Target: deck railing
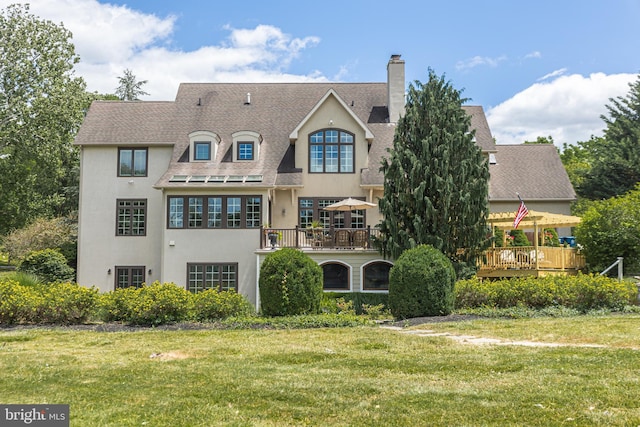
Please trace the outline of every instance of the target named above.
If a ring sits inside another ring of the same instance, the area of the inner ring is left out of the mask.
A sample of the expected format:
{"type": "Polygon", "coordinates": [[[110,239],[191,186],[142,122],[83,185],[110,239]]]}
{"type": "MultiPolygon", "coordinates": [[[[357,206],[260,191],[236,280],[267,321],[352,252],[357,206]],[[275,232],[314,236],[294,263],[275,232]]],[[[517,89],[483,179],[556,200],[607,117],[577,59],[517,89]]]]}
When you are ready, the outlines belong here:
{"type": "Polygon", "coordinates": [[[261,231],[260,248],[263,249],[287,247],[291,248],[308,249],[362,249],[375,250],[374,245],[375,237],[379,236],[379,230],[370,227],[364,228],[301,228],[296,226],[295,228],[263,228],[261,231]]]}
{"type": "Polygon", "coordinates": [[[505,247],[491,248],[485,251],[478,259],[478,266],[480,270],[520,269],[543,270],[577,270],[585,267],[585,259],[583,255],[579,254],[576,248],[555,247],[541,246],[537,248],[530,246],[523,246],[521,247],[505,247]]]}

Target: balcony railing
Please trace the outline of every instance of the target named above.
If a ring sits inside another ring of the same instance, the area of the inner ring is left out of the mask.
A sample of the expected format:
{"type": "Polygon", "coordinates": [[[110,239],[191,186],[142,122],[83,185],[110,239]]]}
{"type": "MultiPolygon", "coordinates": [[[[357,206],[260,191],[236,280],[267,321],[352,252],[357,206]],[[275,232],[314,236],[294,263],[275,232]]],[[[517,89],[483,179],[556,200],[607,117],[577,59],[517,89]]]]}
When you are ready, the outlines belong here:
{"type": "Polygon", "coordinates": [[[262,249],[289,247],[289,248],[310,249],[342,249],[375,250],[374,245],[375,237],[380,235],[379,230],[370,227],[364,228],[296,228],[262,228],[261,232],[260,247],[262,249]]]}
{"type": "Polygon", "coordinates": [[[520,247],[505,247],[491,248],[485,251],[478,259],[478,263],[479,270],[499,270],[512,269],[535,270],[578,270],[585,267],[585,259],[583,255],[579,254],[576,248],[539,246],[536,252],[536,248],[532,246],[524,246],[520,247]]]}

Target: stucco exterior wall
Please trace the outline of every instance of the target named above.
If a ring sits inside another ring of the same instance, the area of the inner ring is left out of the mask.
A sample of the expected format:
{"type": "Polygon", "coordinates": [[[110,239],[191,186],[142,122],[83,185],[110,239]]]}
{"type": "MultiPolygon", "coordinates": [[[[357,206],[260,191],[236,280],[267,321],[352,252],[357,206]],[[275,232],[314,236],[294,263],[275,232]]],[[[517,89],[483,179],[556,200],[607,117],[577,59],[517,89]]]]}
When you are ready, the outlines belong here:
{"type": "Polygon", "coordinates": [[[79,260],[77,274],[78,283],[85,286],[95,286],[102,292],[115,289],[115,266],[145,266],[146,282],[160,280],[160,244],[162,237],[162,217],[155,214],[163,208],[162,192],[152,186],[167,169],[172,153],[172,146],[149,147],[148,156],[148,177],[117,177],[118,148],[114,146],[100,147],[84,147],[81,151],[81,164],[78,247],[79,260]],[[147,215],[146,236],[116,236],[117,199],[147,199],[147,215]]]}
{"type": "Polygon", "coordinates": [[[162,281],[174,283],[182,287],[187,287],[187,263],[238,263],[238,292],[244,295],[252,302],[256,302],[256,284],[257,270],[254,250],[260,246],[260,229],[167,229],[166,224],[167,201],[169,196],[176,195],[223,195],[237,196],[250,195],[262,196],[262,207],[263,223],[266,222],[266,215],[268,203],[268,198],[265,190],[250,190],[222,192],[218,191],[193,191],[187,190],[177,191],[173,190],[165,192],[163,199],[162,215],[163,223],[163,235],[161,244],[162,274],[162,281]]]}

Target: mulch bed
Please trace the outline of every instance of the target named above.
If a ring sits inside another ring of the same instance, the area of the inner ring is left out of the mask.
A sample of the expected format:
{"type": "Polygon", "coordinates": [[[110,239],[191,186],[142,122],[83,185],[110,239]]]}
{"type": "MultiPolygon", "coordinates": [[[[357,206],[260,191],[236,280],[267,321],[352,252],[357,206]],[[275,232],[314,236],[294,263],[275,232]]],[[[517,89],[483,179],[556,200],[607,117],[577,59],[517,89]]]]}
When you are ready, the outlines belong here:
{"type": "MultiPolygon", "coordinates": [[[[183,322],[153,326],[134,326],[115,322],[110,323],[69,325],[0,325],[0,332],[16,330],[43,329],[54,329],[74,331],[117,332],[130,332],[154,330],[172,331],[195,330],[213,330],[230,329],[230,325],[212,323],[183,322]]],[[[388,321],[381,323],[386,326],[407,327],[423,324],[447,322],[466,321],[482,318],[481,316],[473,315],[464,315],[452,314],[445,316],[437,316],[413,318],[396,321],[388,321]]],[[[270,329],[273,327],[265,324],[258,324],[253,328],[270,329]]]]}

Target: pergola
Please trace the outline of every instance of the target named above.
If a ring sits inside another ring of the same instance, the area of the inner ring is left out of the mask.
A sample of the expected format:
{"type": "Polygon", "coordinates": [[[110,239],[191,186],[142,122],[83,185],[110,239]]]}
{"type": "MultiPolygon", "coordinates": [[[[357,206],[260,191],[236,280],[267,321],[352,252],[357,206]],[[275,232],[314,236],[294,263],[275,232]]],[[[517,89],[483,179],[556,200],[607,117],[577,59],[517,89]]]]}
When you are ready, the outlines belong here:
{"type": "MultiPolygon", "coordinates": [[[[530,210],[525,218],[520,222],[519,227],[524,228],[532,228],[536,229],[540,227],[546,228],[567,227],[572,227],[580,224],[582,218],[575,216],[535,211],[530,210]]],[[[515,212],[496,212],[489,215],[487,222],[493,226],[503,230],[509,230],[513,229],[513,223],[515,216],[515,212]]]]}
{"type": "MultiPolygon", "coordinates": [[[[534,248],[536,256],[536,270],[538,267],[538,252],[539,230],[544,228],[571,227],[579,225],[581,221],[580,217],[575,216],[535,211],[529,210],[528,214],[521,221],[518,226],[523,229],[534,229],[534,248]]],[[[496,212],[489,215],[487,221],[490,225],[492,230],[496,227],[502,230],[510,230],[514,229],[513,224],[515,216],[515,212],[496,212]]]]}

